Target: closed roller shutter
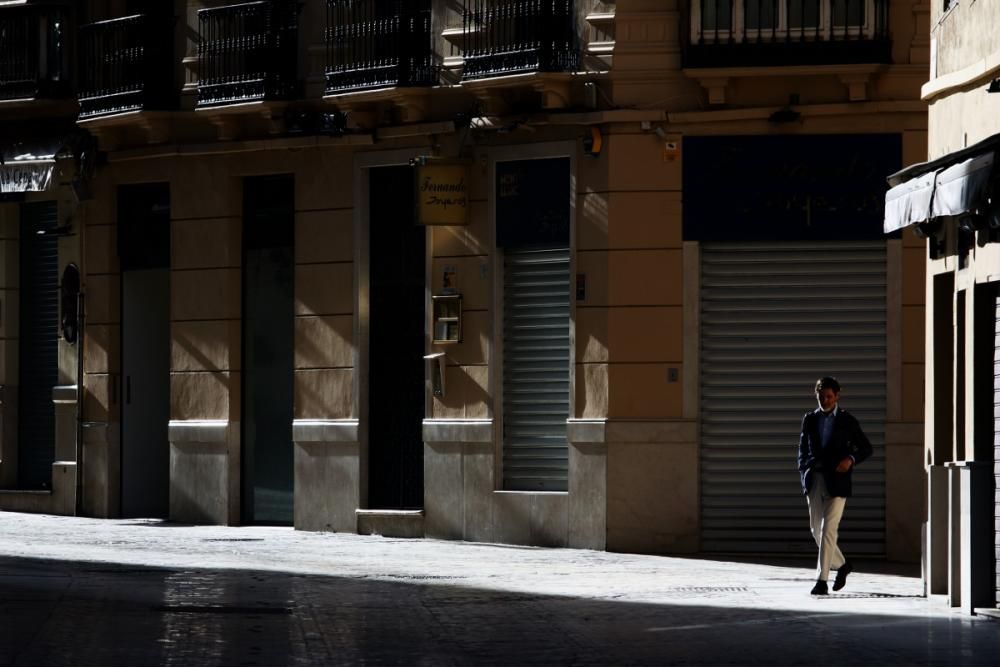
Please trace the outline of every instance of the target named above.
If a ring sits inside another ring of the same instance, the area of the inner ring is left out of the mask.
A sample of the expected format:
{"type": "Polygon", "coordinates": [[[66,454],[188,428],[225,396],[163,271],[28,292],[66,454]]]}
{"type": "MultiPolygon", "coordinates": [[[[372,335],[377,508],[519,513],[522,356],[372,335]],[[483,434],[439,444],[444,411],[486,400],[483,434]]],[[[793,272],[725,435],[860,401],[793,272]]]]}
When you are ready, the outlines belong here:
{"type": "Polygon", "coordinates": [[[57,226],[57,205],[53,202],[24,204],[21,209],[20,248],[20,300],[18,419],[18,486],[22,488],[51,488],[51,468],[55,454],[54,406],[51,392],[58,381],[58,303],[59,291],[58,262],[58,242],[56,236],[38,235],[39,231],[50,230],[57,226]]]}
{"type": "Polygon", "coordinates": [[[847,505],[839,536],[846,554],[884,555],[884,454],[886,326],[886,258],[884,242],[767,243],[763,244],[704,244],[702,250],[701,317],[701,497],[702,545],[703,551],[777,554],[814,552],[796,464],[799,427],[803,413],[816,407],[812,386],[823,375],[836,375],[843,387],[842,406],[856,416],[874,446],[874,455],[854,472],[854,494],[847,505]]]}
{"type": "Polygon", "coordinates": [[[568,458],[566,423],[569,411],[570,341],[570,254],[566,247],[554,248],[507,249],[504,262],[503,381],[503,487],[509,490],[562,491],[567,490],[568,458]]]}
{"type": "Polygon", "coordinates": [[[996,303],[994,322],[994,369],[993,373],[994,381],[993,385],[994,389],[994,482],[994,520],[995,566],[994,572],[995,582],[995,604],[1000,609],[1000,297],[994,302],[996,303]]]}

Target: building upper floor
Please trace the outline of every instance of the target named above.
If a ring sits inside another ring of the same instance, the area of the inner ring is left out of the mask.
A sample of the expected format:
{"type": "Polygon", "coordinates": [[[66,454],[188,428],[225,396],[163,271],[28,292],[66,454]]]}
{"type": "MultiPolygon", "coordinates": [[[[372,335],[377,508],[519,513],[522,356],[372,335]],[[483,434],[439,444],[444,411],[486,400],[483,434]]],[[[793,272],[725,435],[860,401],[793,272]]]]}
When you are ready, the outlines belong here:
{"type": "MultiPolygon", "coordinates": [[[[700,94],[670,97],[693,108],[731,103],[703,81],[763,72],[803,76],[812,68],[838,68],[844,75],[865,77],[888,67],[927,67],[926,10],[916,0],[253,0],[0,0],[0,117],[31,116],[42,107],[98,126],[117,123],[137,112],[190,112],[214,119],[261,112],[272,122],[274,105],[295,105],[299,110],[351,112],[355,123],[369,126],[450,117],[474,103],[480,111],[593,110],[650,106],[664,80],[683,80],[698,93],[697,79],[704,89],[700,94]]],[[[342,131],[343,114],[304,114],[297,123],[306,131],[342,131]]],[[[850,100],[864,99],[852,87],[850,100]]]]}
{"type": "Polygon", "coordinates": [[[984,75],[1000,67],[1000,42],[996,39],[997,27],[1000,23],[1000,7],[996,3],[965,0],[935,0],[931,17],[931,38],[935,44],[931,70],[931,79],[949,76],[971,67],[978,67],[984,75]]]}

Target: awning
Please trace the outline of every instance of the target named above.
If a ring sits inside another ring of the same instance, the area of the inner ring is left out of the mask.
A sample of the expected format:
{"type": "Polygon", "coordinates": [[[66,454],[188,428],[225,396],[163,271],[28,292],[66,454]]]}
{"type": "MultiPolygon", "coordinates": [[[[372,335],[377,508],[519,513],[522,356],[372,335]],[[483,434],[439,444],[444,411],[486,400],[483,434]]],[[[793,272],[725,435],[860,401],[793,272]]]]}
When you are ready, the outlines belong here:
{"type": "Polygon", "coordinates": [[[994,153],[990,152],[954,165],[938,173],[934,189],[931,217],[957,216],[979,210],[984,210],[988,196],[994,161],[994,153]]]}
{"type": "Polygon", "coordinates": [[[886,193],[883,229],[887,235],[905,227],[941,218],[962,216],[973,213],[984,214],[991,202],[994,174],[995,153],[1000,147],[1000,133],[975,145],[928,162],[910,166],[890,176],[888,180],[893,187],[886,193]]]}
{"type": "Polygon", "coordinates": [[[0,167],[0,193],[12,193],[39,192],[47,190],[51,183],[55,165],[54,155],[44,159],[14,159],[10,161],[5,161],[0,167]]]}
{"type": "Polygon", "coordinates": [[[5,124],[0,133],[0,193],[40,192],[48,189],[51,184],[56,162],[56,157],[73,139],[76,127],[65,122],[29,122],[5,124]]]}
{"type": "Polygon", "coordinates": [[[931,211],[935,182],[936,173],[932,172],[917,177],[891,189],[886,193],[885,206],[884,229],[885,234],[894,232],[907,226],[925,221],[932,217],[931,211]]]}

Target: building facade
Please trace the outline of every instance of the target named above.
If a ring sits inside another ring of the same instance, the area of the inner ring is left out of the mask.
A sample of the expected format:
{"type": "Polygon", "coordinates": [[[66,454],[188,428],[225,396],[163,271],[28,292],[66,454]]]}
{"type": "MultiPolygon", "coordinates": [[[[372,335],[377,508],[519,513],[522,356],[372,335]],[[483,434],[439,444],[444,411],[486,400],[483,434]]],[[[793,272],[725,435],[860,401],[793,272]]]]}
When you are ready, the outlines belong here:
{"type": "MultiPolygon", "coordinates": [[[[92,517],[159,516],[185,522],[285,524],[298,528],[663,553],[811,553],[794,459],[800,416],[813,406],[812,384],[820,374],[842,378],[845,405],[859,416],[879,450],[862,472],[842,534],[858,554],[917,560],[923,499],[923,302],[924,244],[910,234],[885,240],[880,227],[885,176],[926,155],[926,105],[919,99],[929,56],[926,6],[911,2],[723,3],[700,1],[408,2],[266,0],[260,2],[80,3],[70,29],[82,66],[67,98],[76,129],[97,146],[93,159],[60,148],[68,176],[39,193],[11,194],[2,206],[10,252],[24,268],[30,202],[80,190],[64,207],[75,235],[59,237],[59,267],[76,260],[82,269],[82,343],[58,342],[65,406],[83,386],[79,418],[51,437],[74,484],[41,489],[7,464],[28,449],[30,414],[6,408],[14,357],[24,366],[29,325],[19,325],[20,357],[6,338],[2,508],[71,511],[61,493],[92,517]]],[[[46,97],[37,94],[0,111],[21,120],[46,97]]],[[[40,12],[51,3],[27,3],[16,11],[40,12]]],[[[21,299],[20,322],[33,316],[21,299]]]]}
{"type": "Polygon", "coordinates": [[[1000,103],[1000,54],[988,26],[1000,18],[995,7],[949,2],[932,8],[932,57],[929,80],[922,88],[922,96],[929,104],[929,160],[892,175],[893,188],[886,197],[885,230],[911,227],[928,241],[926,295],[926,411],[924,463],[928,474],[928,501],[925,574],[928,595],[943,595],[949,604],[970,613],[996,609],[1000,603],[1000,496],[995,495],[1000,467],[996,433],[996,333],[997,269],[1000,259],[996,249],[998,218],[994,156],[1000,141],[1000,124],[997,114],[1000,103]]]}

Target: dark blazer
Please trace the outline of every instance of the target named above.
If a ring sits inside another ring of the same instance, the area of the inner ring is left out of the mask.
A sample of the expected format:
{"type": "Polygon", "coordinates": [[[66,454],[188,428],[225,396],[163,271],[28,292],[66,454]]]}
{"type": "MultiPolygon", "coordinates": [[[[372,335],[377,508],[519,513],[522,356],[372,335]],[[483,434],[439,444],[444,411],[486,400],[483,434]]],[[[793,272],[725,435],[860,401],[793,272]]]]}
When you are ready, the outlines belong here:
{"type": "Polygon", "coordinates": [[[860,464],[872,454],[872,445],[863,432],[856,418],[845,410],[838,408],[827,447],[822,447],[819,429],[819,411],[807,412],[802,419],[798,457],[798,467],[800,474],[803,494],[808,494],[815,474],[822,474],[829,494],[836,497],[850,497],[852,492],[852,479],[853,466],[847,473],[837,473],[836,468],[845,457],[853,456],[855,464],[860,464]]]}

